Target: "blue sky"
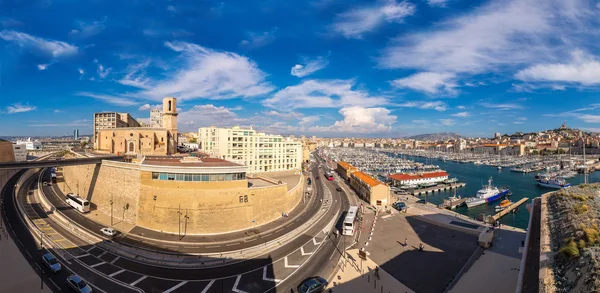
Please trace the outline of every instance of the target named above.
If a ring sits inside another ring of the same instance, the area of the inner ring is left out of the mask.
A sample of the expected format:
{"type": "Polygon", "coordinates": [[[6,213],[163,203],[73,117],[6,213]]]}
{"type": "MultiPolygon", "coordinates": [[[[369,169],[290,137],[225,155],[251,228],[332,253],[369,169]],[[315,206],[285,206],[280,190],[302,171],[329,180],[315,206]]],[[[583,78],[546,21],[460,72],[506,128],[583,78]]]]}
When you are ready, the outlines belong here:
{"type": "Polygon", "coordinates": [[[598,45],[600,6],[596,1],[564,0],[517,0],[487,1],[448,0],[366,1],[334,0],[295,1],[138,1],[0,0],[0,135],[70,135],[76,127],[82,134],[91,133],[93,113],[101,111],[123,111],[143,119],[166,95],[178,98],[180,131],[196,131],[198,127],[242,125],[273,133],[344,137],[392,137],[431,132],[452,131],[471,136],[490,136],[495,132],[535,131],[558,127],[565,119],[570,126],[600,132],[600,101],[598,97],[600,66],[598,45]]]}

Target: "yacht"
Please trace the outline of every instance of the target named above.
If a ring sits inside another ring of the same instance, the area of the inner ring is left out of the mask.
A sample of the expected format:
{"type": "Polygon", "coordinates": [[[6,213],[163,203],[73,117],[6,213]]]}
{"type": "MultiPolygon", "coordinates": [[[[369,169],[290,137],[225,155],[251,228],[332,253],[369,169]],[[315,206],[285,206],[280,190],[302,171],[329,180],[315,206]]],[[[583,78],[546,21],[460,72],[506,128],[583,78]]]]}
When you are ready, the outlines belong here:
{"type": "Polygon", "coordinates": [[[455,183],[459,180],[456,178],[449,178],[444,180],[443,179],[443,183],[448,184],[455,183]]]}
{"type": "Polygon", "coordinates": [[[550,188],[558,189],[567,188],[571,186],[571,184],[567,182],[563,179],[558,178],[546,177],[540,177],[540,178],[536,180],[540,186],[550,188]]]}
{"type": "Polygon", "coordinates": [[[470,198],[466,201],[466,205],[470,208],[476,206],[481,205],[485,203],[492,202],[501,198],[507,196],[511,194],[510,190],[507,188],[499,189],[495,186],[492,185],[492,177],[490,177],[488,181],[488,185],[478,191],[475,197],[470,198]]]}

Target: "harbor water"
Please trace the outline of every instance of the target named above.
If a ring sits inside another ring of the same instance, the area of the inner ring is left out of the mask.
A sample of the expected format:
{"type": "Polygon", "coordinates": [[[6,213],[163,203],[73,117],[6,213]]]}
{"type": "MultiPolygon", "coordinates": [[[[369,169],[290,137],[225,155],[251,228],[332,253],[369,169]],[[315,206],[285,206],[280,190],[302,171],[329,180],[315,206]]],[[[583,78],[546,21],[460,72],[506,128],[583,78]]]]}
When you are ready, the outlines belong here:
{"type": "MultiPolygon", "coordinates": [[[[437,165],[448,173],[450,178],[457,177],[459,182],[465,182],[467,185],[456,190],[457,196],[468,197],[473,197],[476,193],[483,185],[487,184],[488,179],[491,175],[493,179],[493,184],[499,188],[506,186],[511,190],[512,194],[509,198],[513,203],[527,196],[530,200],[547,192],[553,191],[556,189],[540,188],[535,180],[536,173],[519,173],[511,172],[509,168],[499,170],[495,167],[482,165],[475,165],[471,163],[462,163],[411,156],[404,156],[408,159],[424,163],[437,165]]],[[[500,219],[500,223],[511,226],[526,229],[528,224],[530,214],[525,207],[528,202],[520,206],[518,211],[514,214],[510,213],[500,219]]],[[[491,203],[469,208],[465,206],[454,209],[457,212],[474,218],[481,214],[488,215],[495,215],[495,206],[499,204],[501,199],[491,203]]],[[[419,196],[434,204],[440,204],[444,199],[452,196],[455,191],[441,191],[419,196]]],[[[573,185],[584,183],[584,178],[583,174],[578,174],[577,176],[566,180],[573,185]]],[[[600,181],[600,172],[594,172],[588,175],[588,183],[600,181]]]]}

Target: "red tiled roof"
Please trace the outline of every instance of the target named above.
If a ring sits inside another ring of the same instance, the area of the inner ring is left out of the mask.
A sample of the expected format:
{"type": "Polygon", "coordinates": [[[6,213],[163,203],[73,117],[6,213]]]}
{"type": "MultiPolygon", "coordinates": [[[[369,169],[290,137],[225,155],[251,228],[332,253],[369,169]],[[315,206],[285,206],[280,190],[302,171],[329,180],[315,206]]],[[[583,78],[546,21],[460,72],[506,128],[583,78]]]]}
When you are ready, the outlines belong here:
{"type": "Polygon", "coordinates": [[[372,187],[383,183],[379,182],[381,181],[376,180],[370,176],[360,171],[356,171],[358,172],[354,172],[353,175],[362,181],[366,184],[372,187]]]}
{"type": "Polygon", "coordinates": [[[415,179],[430,178],[434,178],[439,177],[448,176],[448,173],[444,172],[429,172],[431,173],[413,174],[395,174],[388,176],[391,178],[395,180],[410,180],[415,179]]]}

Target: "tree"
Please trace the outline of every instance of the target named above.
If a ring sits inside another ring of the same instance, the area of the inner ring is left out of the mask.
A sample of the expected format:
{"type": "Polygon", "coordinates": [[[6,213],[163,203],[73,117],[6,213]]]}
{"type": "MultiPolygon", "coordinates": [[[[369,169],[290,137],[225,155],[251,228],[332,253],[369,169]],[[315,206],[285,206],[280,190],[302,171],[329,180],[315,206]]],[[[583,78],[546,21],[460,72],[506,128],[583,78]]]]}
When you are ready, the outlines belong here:
{"type": "Polygon", "coordinates": [[[188,141],[191,143],[196,143],[197,141],[197,139],[196,138],[192,138],[188,141]]]}

